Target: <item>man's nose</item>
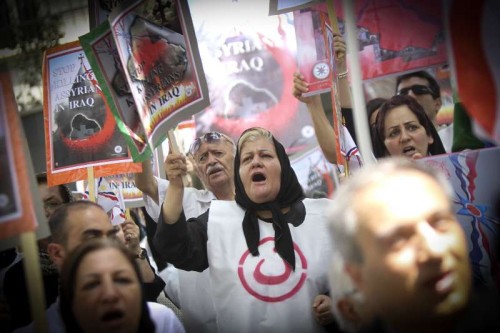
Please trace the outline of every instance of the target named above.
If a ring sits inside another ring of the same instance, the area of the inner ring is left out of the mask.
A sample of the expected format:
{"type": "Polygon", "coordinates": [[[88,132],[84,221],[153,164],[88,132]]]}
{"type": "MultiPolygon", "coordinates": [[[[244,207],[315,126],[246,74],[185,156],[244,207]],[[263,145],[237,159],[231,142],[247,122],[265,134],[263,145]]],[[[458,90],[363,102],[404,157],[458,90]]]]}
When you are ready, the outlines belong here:
{"type": "Polygon", "coordinates": [[[425,262],[431,260],[437,260],[441,259],[446,250],[446,242],[443,241],[436,230],[426,221],[423,221],[417,225],[418,243],[418,260],[421,262],[425,262]]]}
{"type": "Polygon", "coordinates": [[[217,163],[218,162],[216,156],[213,154],[209,153],[208,155],[207,162],[208,165],[213,165],[217,163]]]}

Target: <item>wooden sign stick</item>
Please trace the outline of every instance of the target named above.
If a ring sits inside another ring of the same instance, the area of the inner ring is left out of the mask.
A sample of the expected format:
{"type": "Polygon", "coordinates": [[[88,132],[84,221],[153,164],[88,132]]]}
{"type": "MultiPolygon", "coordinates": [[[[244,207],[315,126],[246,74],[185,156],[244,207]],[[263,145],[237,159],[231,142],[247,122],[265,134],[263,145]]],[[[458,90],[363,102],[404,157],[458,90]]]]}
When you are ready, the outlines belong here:
{"type": "Polygon", "coordinates": [[[35,233],[31,231],[30,232],[20,233],[20,239],[24,258],[23,263],[30,304],[30,308],[36,332],[48,333],[48,326],[45,308],[45,296],[43,287],[41,271],[39,259],[39,254],[35,233]]]}

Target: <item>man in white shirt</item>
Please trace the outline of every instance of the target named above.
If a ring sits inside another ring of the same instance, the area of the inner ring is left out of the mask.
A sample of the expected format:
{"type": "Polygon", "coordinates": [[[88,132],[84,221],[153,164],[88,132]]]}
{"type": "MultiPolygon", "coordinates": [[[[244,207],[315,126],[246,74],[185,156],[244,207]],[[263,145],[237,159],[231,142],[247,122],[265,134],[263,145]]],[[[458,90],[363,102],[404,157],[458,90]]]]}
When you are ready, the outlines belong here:
{"type": "MultiPolygon", "coordinates": [[[[210,132],[194,140],[188,153],[194,160],[194,166],[199,177],[207,190],[200,190],[188,187],[184,191],[182,198],[182,204],[186,218],[197,217],[206,211],[210,206],[212,200],[234,200],[235,191],[234,182],[234,158],[236,151],[236,147],[232,139],[223,133],[215,132],[210,132]]],[[[208,271],[200,272],[190,272],[178,270],[179,282],[179,290],[167,290],[167,294],[178,295],[185,325],[187,332],[217,332],[215,313],[210,288],[208,271]]],[[[143,163],[143,172],[135,174],[136,186],[143,192],[148,214],[157,222],[160,214],[161,205],[169,188],[169,181],[152,176],[150,161],[143,163]]],[[[170,153],[165,160],[165,168],[167,179],[185,171],[185,159],[184,155],[170,153]],[[184,163],[180,163],[181,159],[184,163]]],[[[167,287],[172,285],[167,280],[167,287]]]]}

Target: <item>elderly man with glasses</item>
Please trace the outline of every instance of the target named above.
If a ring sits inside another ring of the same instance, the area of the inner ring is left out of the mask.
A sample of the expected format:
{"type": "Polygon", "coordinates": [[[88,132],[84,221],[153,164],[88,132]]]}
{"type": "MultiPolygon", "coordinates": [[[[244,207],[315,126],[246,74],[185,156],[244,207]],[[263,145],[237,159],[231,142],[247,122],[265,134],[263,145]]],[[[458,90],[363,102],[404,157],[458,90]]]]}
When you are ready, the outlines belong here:
{"type": "MultiPolygon", "coordinates": [[[[197,216],[204,212],[209,208],[211,200],[215,199],[224,200],[234,200],[234,176],[233,165],[236,149],[233,140],[225,134],[218,132],[209,132],[199,137],[193,141],[188,152],[188,156],[193,159],[195,171],[207,190],[200,190],[193,188],[186,188],[184,192],[183,205],[186,217],[197,216]]],[[[143,164],[143,172],[135,174],[136,186],[143,192],[148,214],[157,222],[160,212],[160,205],[163,201],[169,185],[168,180],[158,178],[153,176],[150,162],[146,160],[143,164]]],[[[182,154],[168,153],[165,162],[165,170],[167,177],[172,172],[177,172],[186,167],[186,157],[182,154]]]]}
{"type": "MultiPolygon", "coordinates": [[[[188,155],[193,161],[196,172],[206,189],[200,190],[193,188],[185,188],[182,195],[182,206],[187,219],[201,215],[209,208],[212,200],[234,200],[235,193],[234,178],[234,158],[236,151],[236,146],[231,138],[221,132],[209,132],[195,139],[189,150],[188,155]]],[[[188,272],[179,270],[177,273],[179,277],[179,289],[167,291],[171,298],[173,293],[178,292],[180,306],[183,313],[186,332],[216,332],[215,312],[211,298],[208,271],[200,272],[188,272]]],[[[135,175],[136,186],[143,192],[148,214],[157,222],[160,212],[160,205],[164,202],[165,195],[169,188],[169,180],[157,178],[152,175],[151,165],[148,161],[143,164],[143,172],[135,175]]],[[[165,161],[165,171],[168,179],[187,172],[186,157],[182,154],[169,153],[165,161]]],[[[170,285],[166,280],[168,289],[170,285]]]]}

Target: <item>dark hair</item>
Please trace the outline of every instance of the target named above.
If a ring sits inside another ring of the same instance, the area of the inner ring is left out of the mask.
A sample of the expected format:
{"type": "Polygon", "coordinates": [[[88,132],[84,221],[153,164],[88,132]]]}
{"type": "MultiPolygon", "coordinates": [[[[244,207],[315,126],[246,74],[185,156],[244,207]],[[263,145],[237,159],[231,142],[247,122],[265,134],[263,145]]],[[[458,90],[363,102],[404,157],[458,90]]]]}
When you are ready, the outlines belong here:
{"type": "Polygon", "coordinates": [[[382,106],[383,103],[387,101],[387,99],[385,98],[374,98],[367,102],[366,107],[368,119],[370,119],[373,113],[382,106]]]}
{"type": "Polygon", "coordinates": [[[434,99],[441,97],[440,91],[440,87],[435,78],[430,74],[426,71],[422,70],[405,74],[398,76],[396,80],[396,94],[400,83],[404,80],[405,80],[409,79],[413,77],[417,77],[428,80],[429,87],[432,92],[432,97],[433,95],[434,99]]]}
{"type": "Polygon", "coordinates": [[[132,253],[121,243],[117,240],[100,238],[102,239],[92,239],[83,243],[73,250],[64,261],[62,266],[60,278],[60,308],[63,321],[67,332],[83,332],[75,317],[73,311],[73,303],[75,295],[75,287],[78,269],[84,258],[91,253],[105,249],[116,249],[122,254],[133,268],[141,287],[141,315],[138,328],[138,332],[154,332],[155,328],[154,324],[150,317],[149,309],[144,298],[143,284],[139,268],[132,253]]]}
{"type": "MultiPolygon", "coordinates": [[[[55,185],[58,187],[59,193],[62,199],[63,199],[63,203],[68,203],[73,201],[74,199],[70,189],[64,184],[58,184],[60,185],[55,185]]],[[[40,184],[47,184],[47,177],[46,173],[40,173],[36,175],[37,183],[40,184]]]]}
{"type": "Polygon", "coordinates": [[[92,207],[97,207],[104,211],[104,209],[99,205],[93,202],[84,200],[79,200],[68,203],[58,207],[50,217],[48,221],[49,227],[51,232],[51,236],[52,242],[65,245],[67,241],[67,227],[66,227],[68,220],[67,218],[70,212],[74,210],[84,209],[92,207]]]}
{"type": "Polygon", "coordinates": [[[385,102],[380,108],[377,118],[375,129],[375,133],[373,137],[374,141],[373,144],[374,154],[376,158],[387,156],[390,156],[384,143],[385,138],[384,127],[385,120],[389,111],[405,104],[417,118],[418,122],[423,126],[427,134],[433,137],[433,143],[429,144],[428,149],[428,153],[431,155],[437,155],[446,153],[443,145],[435,127],[425,112],[423,108],[415,99],[410,96],[404,95],[396,95],[385,102]]]}
{"type": "Polygon", "coordinates": [[[375,141],[376,143],[375,134],[375,129],[370,123],[370,119],[374,112],[378,110],[387,100],[386,98],[374,98],[367,102],[366,107],[367,115],[367,119],[369,124],[369,128],[370,136],[372,144],[372,148],[375,149],[375,141]]]}

